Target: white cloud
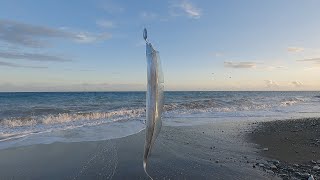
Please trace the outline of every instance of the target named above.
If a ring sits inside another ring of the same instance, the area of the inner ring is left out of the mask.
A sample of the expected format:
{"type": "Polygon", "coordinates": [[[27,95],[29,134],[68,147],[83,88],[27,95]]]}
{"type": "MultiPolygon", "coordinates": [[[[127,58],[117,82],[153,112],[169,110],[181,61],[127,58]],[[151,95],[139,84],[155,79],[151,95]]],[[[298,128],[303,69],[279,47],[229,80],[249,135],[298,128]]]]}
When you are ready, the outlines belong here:
{"type": "Polygon", "coordinates": [[[309,58],[298,60],[296,61],[303,62],[308,62],[313,64],[313,67],[320,67],[320,57],[316,57],[318,58],[309,58]]]}
{"type": "Polygon", "coordinates": [[[114,23],[112,21],[108,20],[99,19],[101,20],[97,20],[96,23],[98,26],[105,28],[112,28],[116,27],[114,23]]]}
{"type": "Polygon", "coordinates": [[[53,28],[44,26],[34,25],[19,22],[8,20],[0,20],[0,42],[7,43],[12,45],[16,45],[35,48],[42,48],[48,46],[48,39],[58,38],[76,41],[76,42],[87,43],[104,40],[108,39],[112,36],[107,33],[100,33],[81,32],[83,31],[77,32],[71,31],[64,28],[53,28]]]}
{"type": "Polygon", "coordinates": [[[320,61],[320,57],[316,57],[318,58],[309,58],[298,60],[296,61],[306,61],[319,63],[320,61]]]}
{"type": "Polygon", "coordinates": [[[273,65],[269,65],[264,67],[261,69],[269,70],[267,71],[278,70],[286,70],[289,68],[285,66],[283,66],[279,65],[281,66],[273,65]]]}
{"type": "Polygon", "coordinates": [[[296,87],[300,87],[303,86],[303,83],[299,81],[293,81],[290,83],[296,87]]]}
{"type": "Polygon", "coordinates": [[[254,68],[256,67],[256,63],[254,62],[237,62],[225,61],[224,63],[224,67],[231,68],[250,68],[248,69],[254,68]]]}
{"type": "Polygon", "coordinates": [[[90,43],[94,42],[101,41],[108,39],[110,39],[112,37],[111,34],[107,33],[95,34],[85,32],[81,32],[74,35],[75,36],[74,40],[77,42],[84,43],[90,43]]]}
{"type": "Polygon", "coordinates": [[[186,15],[191,18],[197,19],[201,17],[202,13],[202,10],[187,0],[183,0],[177,3],[172,4],[170,8],[171,8],[171,15],[176,16],[186,15]]]}
{"type": "Polygon", "coordinates": [[[300,47],[288,47],[287,50],[288,52],[292,52],[297,53],[305,51],[304,50],[304,48],[300,47]]]}
{"type": "Polygon", "coordinates": [[[275,87],[279,87],[279,84],[276,82],[272,80],[265,80],[265,82],[266,86],[270,88],[275,87]]]}

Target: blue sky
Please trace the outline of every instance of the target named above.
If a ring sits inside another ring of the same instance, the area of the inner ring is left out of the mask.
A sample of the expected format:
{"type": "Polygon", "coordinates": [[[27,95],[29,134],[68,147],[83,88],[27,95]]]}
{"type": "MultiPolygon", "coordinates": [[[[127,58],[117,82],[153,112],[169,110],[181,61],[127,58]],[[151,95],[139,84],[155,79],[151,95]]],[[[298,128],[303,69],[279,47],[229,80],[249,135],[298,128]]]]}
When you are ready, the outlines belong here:
{"type": "Polygon", "coordinates": [[[90,91],[145,90],[146,72],[145,49],[142,37],[142,28],[147,27],[150,41],[160,51],[165,79],[166,90],[320,90],[320,25],[318,20],[320,16],[320,1],[312,0],[283,0],[253,1],[169,0],[160,1],[150,0],[133,1],[73,0],[66,1],[58,0],[2,0],[0,4],[0,91],[90,91]]]}

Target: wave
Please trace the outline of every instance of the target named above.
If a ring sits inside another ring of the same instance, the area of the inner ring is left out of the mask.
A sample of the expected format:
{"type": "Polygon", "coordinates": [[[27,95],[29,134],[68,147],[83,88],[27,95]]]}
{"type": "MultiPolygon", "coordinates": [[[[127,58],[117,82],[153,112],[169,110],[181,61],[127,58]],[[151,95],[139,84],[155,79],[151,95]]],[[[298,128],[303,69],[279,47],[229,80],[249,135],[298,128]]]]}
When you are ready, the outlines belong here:
{"type": "Polygon", "coordinates": [[[291,106],[300,102],[304,102],[304,100],[299,98],[289,98],[287,99],[283,99],[281,102],[281,106],[291,106]]]}
{"type": "MultiPolygon", "coordinates": [[[[109,106],[104,105],[92,108],[88,104],[81,105],[79,109],[68,106],[47,107],[33,106],[32,110],[21,113],[14,112],[4,113],[0,114],[0,149],[12,146],[42,142],[47,143],[59,141],[65,141],[102,140],[110,138],[114,138],[123,137],[141,131],[145,126],[145,110],[142,103],[121,102],[109,106]],[[105,113],[104,109],[109,109],[105,113]],[[16,117],[11,116],[16,114],[16,117]]],[[[286,117],[288,113],[296,112],[296,105],[302,102],[301,107],[308,107],[309,113],[310,102],[314,102],[309,98],[299,96],[293,97],[283,96],[279,97],[267,96],[254,96],[210,97],[186,97],[180,98],[168,99],[170,103],[164,104],[164,122],[168,125],[192,124],[196,122],[208,122],[204,119],[210,118],[210,122],[219,119],[245,118],[252,117],[279,117],[283,115],[286,117]],[[204,117],[202,120],[196,117],[204,117]]],[[[21,110],[21,108],[12,108],[8,110],[21,110]]],[[[318,112],[317,105],[314,110],[318,112]]],[[[319,95],[314,97],[320,98],[319,95]]]]}
{"type": "Polygon", "coordinates": [[[145,114],[145,110],[146,109],[143,108],[139,109],[123,109],[115,111],[109,112],[100,112],[78,113],[73,114],[67,113],[61,113],[56,115],[48,114],[50,115],[40,116],[25,117],[19,118],[11,118],[0,121],[0,125],[6,127],[10,127],[33,126],[41,124],[46,125],[50,125],[62,123],[66,123],[78,121],[84,121],[105,120],[120,119],[128,118],[139,117],[145,114]]]}
{"type": "MultiPolygon", "coordinates": [[[[124,109],[108,112],[100,112],[78,113],[70,114],[72,113],[63,113],[55,115],[48,115],[5,119],[0,121],[0,142],[7,142],[11,147],[10,143],[21,138],[30,137],[34,135],[40,136],[49,133],[57,133],[55,137],[54,135],[47,136],[47,140],[39,140],[39,143],[43,141],[45,143],[54,142],[58,139],[62,140],[66,140],[70,137],[65,137],[63,131],[68,130],[68,132],[75,131],[80,131],[84,130],[93,136],[87,137],[88,140],[93,140],[96,136],[103,140],[112,137],[120,137],[139,132],[142,128],[143,130],[144,122],[141,117],[145,115],[145,111],[144,107],[139,109],[124,109]],[[109,133],[103,131],[95,135],[94,135],[100,127],[107,127],[111,128],[109,133]],[[92,128],[91,132],[87,130],[92,128]],[[113,129],[119,129],[116,131],[113,129]]],[[[0,144],[0,149],[8,146],[5,144],[0,144]]],[[[70,139],[79,139],[77,136],[70,139]]],[[[30,142],[21,142],[21,144],[30,142]]]]}
{"type": "Polygon", "coordinates": [[[258,110],[265,109],[273,107],[273,105],[272,104],[264,103],[258,103],[253,101],[249,99],[248,99],[243,98],[234,100],[228,101],[226,101],[211,99],[192,101],[179,104],[178,103],[170,104],[164,106],[165,111],[174,111],[182,113],[193,112],[231,112],[235,111],[252,110],[258,110]]]}
{"type": "MultiPolygon", "coordinates": [[[[179,103],[172,103],[164,105],[164,116],[175,114],[175,115],[184,114],[208,112],[228,112],[243,111],[258,110],[262,110],[279,106],[281,107],[286,106],[291,106],[300,102],[303,102],[303,99],[295,98],[285,98],[277,102],[268,102],[262,103],[261,101],[257,102],[251,99],[247,98],[243,98],[226,101],[219,100],[213,99],[205,99],[179,103]]],[[[9,128],[42,125],[51,125],[67,123],[73,123],[81,121],[89,122],[92,121],[111,121],[125,119],[136,118],[145,116],[145,108],[138,108],[134,109],[120,109],[108,112],[87,112],[69,113],[65,113],[42,115],[25,117],[9,118],[0,120],[0,126],[9,128]]]]}

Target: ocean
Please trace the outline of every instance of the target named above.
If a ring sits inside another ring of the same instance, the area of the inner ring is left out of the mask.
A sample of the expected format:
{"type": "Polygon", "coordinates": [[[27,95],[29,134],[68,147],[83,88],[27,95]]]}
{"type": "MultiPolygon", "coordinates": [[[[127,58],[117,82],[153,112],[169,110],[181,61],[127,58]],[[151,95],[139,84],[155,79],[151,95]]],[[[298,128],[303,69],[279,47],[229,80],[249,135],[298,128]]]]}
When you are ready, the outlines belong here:
{"type": "MultiPolygon", "coordinates": [[[[0,93],[0,149],[35,144],[47,144],[55,142],[71,142],[94,141],[118,138],[137,133],[145,128],[145,92],[31,92],[22,93],[0,93]]],[[[189,126],[198,125],[220,121],[277,120],[310,117],[319,117],[320,113],[320,92],[247,92],[219,91],[209,92],[205,91],[201,92],[165,92],[165,101],[163,117],[163,124],[166,126],[189,126]]]]}

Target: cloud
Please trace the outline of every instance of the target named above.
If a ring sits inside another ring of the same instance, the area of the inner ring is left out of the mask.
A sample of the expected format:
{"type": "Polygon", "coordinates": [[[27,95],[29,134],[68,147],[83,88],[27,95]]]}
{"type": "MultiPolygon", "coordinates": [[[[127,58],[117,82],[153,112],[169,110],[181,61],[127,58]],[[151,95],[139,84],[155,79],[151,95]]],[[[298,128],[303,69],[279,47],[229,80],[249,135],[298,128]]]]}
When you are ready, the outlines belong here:
{"type": "Polygon", "coordinates": [[[115,28],[116,27],[114,23],[113,22],[109,20],[105,20],[101,19],[102,20],[97,20],[96,23],[97,25],[103,28],[115,28]]]}
{"type": "Polygon", "coordinates": [[[112,37],[111,34],[108,33],[94,34],[86,32],[80,32],[76,34],[75,34],[73,39],[77,42],[82,43],[90,43],[94,42],[101,41],[108,39],[110,39],[112,37]]]}
{"type": "Polygon", "coordinates": [[[67,62],[72,60],[61,57],[44,54],[28,53],[10,52],[1,52],[0,50],[0,58],[9,59],[21,59],[35,61],[45,61],[62,62],[67,62]]]}
{"type": "Polygon", "coordinates": [[[305,51],[304,50],[304,48],[300,47],[288,47],[287,50],[288,52],[292,52],[297,53],[305,51]]]}
{"type": "Polygon", "coordinates": [[[278,83],[274,81],[270,80],[265,80],[265,82],[266,86],[270,88],[273,87],[279,87],[278,83]]]}
{"type": "Polygon", "coordinates": [[[107,33],[98,34],[86,32],[74,32],[68,31],[64,28],[57,29],[44,26],[33,25],[14,21],[10,20],[0,20],[0,41],[11,44],[35,48],[39,48],[48,46],[47,40],[50,38],[54,38],[67,39],[82,43],[86,43],[93,42],[100,40],[105,40],[111,37],[111,35],[107,33]]]}
{"type": "Polygon", "coordinates": [[[287,69],[287,67],[283,66],[268,66],[268,68],[273,69],[287,69]]]}
{"type": "Polygon", "coordinates": [[[171,4],[171,8],[170,6],[171,11],[171,15],[176,16],[186,15],[190,18],[192,18],[197,19],[201,17],[202,13],[201,9],[197,7],[193,4],[190,2],[186,0],[183,0],[178,3],[171,4]]]}
{"type": "Polygon", "coordinates": [[[318,58],[310,58],[298,60],[296,61],[303,61],[316,62],[316,63],[320,62],[320,57],[318,58]]]}
{"type": "Polygon", "coordinates": [[[38,66],[29,66],[17,64],[13,63],[0,61],[0,66],[3,66],[15,68],[28,68],[39,69],[43,69],[48,67],[38,66]]]}
{"type": "Polygon", "coordinates": [[[254,68],[256,67],[256,63],[252,62],[237,62],[225,61],[224,63],[224,67],[231,68],[254,68]]]}
{"type": "Polygon", "coordinates": [[[264,69],[269,71],[276,70],[287,70],[288,68],[289,67],[278,65],[279,66],[275,65],[268,65],[263,67],[260,69],[264,69]]]}
{"type": "Polygon", "coordinates": [[[299,87],[303,86],[303,83],[299,81],[292,81],[291,84],[297,87],[299,87]]]}
{"type": "Polygon", "coordinates": [[[275,68],[280,69],[286,69],[286,67],[284,66],[275,66],[275,68]]]}

